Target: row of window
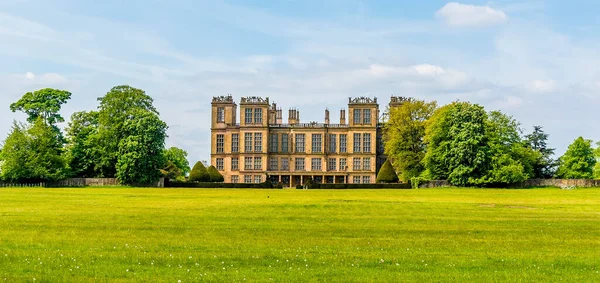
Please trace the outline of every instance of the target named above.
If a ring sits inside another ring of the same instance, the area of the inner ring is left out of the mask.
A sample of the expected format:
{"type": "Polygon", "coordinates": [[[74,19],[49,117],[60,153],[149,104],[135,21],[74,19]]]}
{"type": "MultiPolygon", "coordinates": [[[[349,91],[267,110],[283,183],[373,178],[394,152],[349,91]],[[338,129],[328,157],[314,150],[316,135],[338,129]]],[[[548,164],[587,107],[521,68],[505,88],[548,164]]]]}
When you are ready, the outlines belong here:
{"type": "MultiPolygon", "coordinates": [[[[289,171],[289,158],[285,157],[280,158],[274,157],[269,158],[268,170],[273,171],[289,171]]],[[[347,167],[347,158],[339,158],[327,158],[327,171],[339,171],[345,171],[347,167]]],[[[353,171],[367,171],[371,170],[371,157],[366,157],[362,158],[358,157],[353,157],[353,171]]],[[[262,170],[262,157],[244,157],[244,170],[262,170]]],[[[322,171],[323,169],[322,158],[310,158],[310,167],[311,171],[322,171]]],[[[298,157],[294,159],[295,171],[301,171],[306,170],[306,158],[302,157],[298,157]]],[[[239,171],[239,157],[235,157],[231,159],[231,171],[239,171]]],[[[224,170],[224,158],[216,158],[216,169],[222,171],[224,170]]]]}
{"type": "MultiPolygon", "coordinates": [[[[262,176],[260,175],[242,175],[244,183],[261,183],[262,181],[262,176]]],[[[240,176],[236,175],[232,175],[230,178],[231,183],[239,183],[240,181],[240,176]]]]}
{"type": "MultiPolygon", "coordinates": [[[[288,153],[289,145],[289,134],[271,134],[269,142],[269,152],[275,152],[288,153]],[[279,150],[279,137],[281,137],[281,150],[279,150]]],[[[357,153],[362,152],[367,153],[371,152],[371,133],[354,133],[353,138],[354,143],[353,152],[357,153]]],[[[244,148],[245,152],[262,152],[262,133],[244,133],[244,148]]],[[[323,153],[323,143],[322,134],[312,134],[312,153],[323,153]]],[[[295,134],[295,152],[300,153],[305,152],[305,134],[295,134]]],[[[329,153],[337,153],[337,134],[328,134],[329,148],[329,153]]],[[[224,149],[225,139],[224,134],[216,134],[216,153],[223,153],[224,149]]],[[[347,153],[347,134],[339,134],[339,153],[347,153]]],[[[232,134],[231,139],[231,152],[235,153],[239,152],[239,134],[232,134]]]]}
{"type": "Polygon", "coordinates": [[[371,183],[371,177],[369,176],[361,176],[363,177],[359,176],[353,176],[353,183],[356,184],[361,183],[361,178],[362,180],[362,183],[366,184],[371,183]]]}
{"type": "Polygon", "coordinates": [[[372,121],[371,116],[371,109],[354,109],[353,114],[353,120],[354,124],[357,124],[370,125],[372,121]]]}

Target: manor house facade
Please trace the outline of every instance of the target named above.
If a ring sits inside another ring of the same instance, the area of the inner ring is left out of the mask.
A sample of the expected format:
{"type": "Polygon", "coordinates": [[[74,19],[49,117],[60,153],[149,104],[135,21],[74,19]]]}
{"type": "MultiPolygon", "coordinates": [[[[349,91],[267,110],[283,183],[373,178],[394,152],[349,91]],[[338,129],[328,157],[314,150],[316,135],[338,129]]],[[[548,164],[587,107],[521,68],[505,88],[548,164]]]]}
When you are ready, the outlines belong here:
{"type": "MultiPolygon", "coordinates": [[[[211,162],[224,177],[226,182],[237,183],[253,183],[264,182],[268,176],[274,183],[282,182],[286,187],[304,183],[310,178],[317,183],[374,183],[379,169],[385,160],[382,141],[382,130],[379,120],[379,106],[376,98],[361,97],[348,99],[348,120],[346,120],[346,109],[341,109],[339,123],[330,123],[329,111],[325,110],[324,123],[311,122],[307,123],[300,123],[300,112],[296,109],[289,109],[287,123],[283,124],[282,111],[275,103],[269,104],[269,98],[255,97],[241,97],[238,123],[238,107],[231,96],[213,97],[211,117],[211,162]]],[[[406,98],[400,97],[391,97],[390,108],[399,105],[406,98]]]]}

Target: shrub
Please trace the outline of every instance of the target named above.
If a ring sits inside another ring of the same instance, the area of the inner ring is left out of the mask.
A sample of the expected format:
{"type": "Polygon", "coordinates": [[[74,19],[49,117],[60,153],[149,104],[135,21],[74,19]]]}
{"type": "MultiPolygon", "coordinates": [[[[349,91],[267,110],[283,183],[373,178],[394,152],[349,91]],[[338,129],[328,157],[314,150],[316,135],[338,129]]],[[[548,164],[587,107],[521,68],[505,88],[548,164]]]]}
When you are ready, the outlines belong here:
{"type": "Polygon", "coordinates": [[[389,160],[386,160],[384,164],[382,166],[377,176],[376,181],[378,183],[397,183],[399,179],[394,169],[389,160]]]}
{"type": "Polygon", "coordinates": [[[189,180],[191,182],[210,182],[210,176],[206,168],[202,162],[198,161],[194,166],[191,172],[190,171],[189,180]]]}
{"type": "Polygon", "coordinates": [[[213,165],[209,166],[207,170],[210,180],[210,182],[224,182],[224,178],[220,173],[213,165]]]}
{"type": "Polygon", "coordinates": [[[296,189],[303,189],[303,186],[301,184],[297,184],[296,187],[296,189]]]}
{"type": "Polygon", "coordinates": [[[172,181],[165,185],[166,187],[175,188],[229,188],[252,189],[266,189],[271,188],[265,182],[261,183],[224,183],[202,182],[180,182],[172,181]]]}

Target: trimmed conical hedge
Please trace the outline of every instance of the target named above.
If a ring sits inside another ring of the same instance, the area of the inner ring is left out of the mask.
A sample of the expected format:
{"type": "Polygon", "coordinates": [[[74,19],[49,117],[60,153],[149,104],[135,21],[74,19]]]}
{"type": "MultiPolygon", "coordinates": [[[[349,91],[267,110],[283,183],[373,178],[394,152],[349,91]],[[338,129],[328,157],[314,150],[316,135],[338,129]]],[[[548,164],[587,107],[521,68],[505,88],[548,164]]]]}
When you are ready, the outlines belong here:
{"type": "Polygon", "coordinates": [[[206,168],[202,162],[198,161],[194,166],[190,173],[189,177],[189,181],[194,182],[210,182],[210,176],[206,168]]]}
{"type": "Polygon", "coordinates": [[[213,182],[223,182],[224,180],[224,178],[220,173],[215,167],[211,165],[211,166],[208,167],[207,171],[210,177],[210,181],[213,182]]]}
{"type": "Polygon", "coordinates": [[[389,160],[386,160],[386,161],[382,166],[377,176],[376,181],[378,183],[397,183],[399,179],[394,169],[389,160]]]}

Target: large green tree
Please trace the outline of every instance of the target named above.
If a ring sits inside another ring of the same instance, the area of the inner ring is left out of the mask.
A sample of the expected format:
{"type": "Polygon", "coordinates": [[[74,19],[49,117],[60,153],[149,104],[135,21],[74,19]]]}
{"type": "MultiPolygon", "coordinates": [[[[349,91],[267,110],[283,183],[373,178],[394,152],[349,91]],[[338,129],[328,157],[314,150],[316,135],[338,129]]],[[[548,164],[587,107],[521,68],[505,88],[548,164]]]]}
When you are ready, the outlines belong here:
{"type": "Polygon", "coordinates": [[[40,117],[30,125],[24,124],[14,123],[10,133],[4,142],[1,155],[3,159],[1,175],[3,180],[14,182],[29,182],[52,181],[65,177],[65,164],[62,152],[62,144],[57,140],[55,131],[53,127],[45,123],[46,122],[40,117]]]}
{"type": "Polygon", "coordinates": [[[153,105],[153,99],[142,90],[124,85],[113,87],[106,95],[97,99],[100,103],[98,110],[98,122],[99,126],[98,133],[98,144],[99,150],[103,153],[98,164],[102,177],[111,177],[116,176],[117,167],[117,163],[120,153],[120,145],[124,139],[128,137],[129,133],[125,127],[125,123],[131,120],[135,113],[139,113],[139,111],[144,111],[159,115],[156,109],[153,105]]]}
{"type": "Polygon", "coordinates": [[[425,144],[424,140],[425,132],[425,123],[433,114],[437,107],[436,102],[426,102],[421,100],[409,99],[401,105],[390,109],[389,119],[384,128],[384,145],[385,153],[392,161],[394,166],[400,173],[400,177],[403,181],[407,181],[414,177],[419,176],[425,169],[422,163],[425,153],[425,144]]]}
{"type": "Polygon", "coordinates": [[[538,158],[533,165],[533,173],[531,177],[539,179],[547,178],[551,178],[554,176],[556,168],[556,161],[552,157],[554,154],[554,149],[547,146],[548,134],[544,132],[541,126],[534,126],[533,132],[525,136],[526,141],[529,147],[535,151],[539,153],[538,158]]]}
{"type": "Polygon", "coordinates": [[[67,161],[73,177],[79,177],[88,178],[101,176],[101,173],[98,169],[99,160],[103,153],[98,146],[98,112],[94,111],[81,111],[73,114],[66,130],[67,142],[67,161]]]}
{"type": "Polygon", "coordinates": [[[181,176],[186,176],[190,171],[189,161],[187,159],[188,154],[185,150],[175,147],[171,147],[165,150],[164,151],[164,155],[166,160],[171,162],[178,168],[181,173],[181,176]]]}
{"type": "Polygon", "coordinates": [[[488,137],[486,131],[487,114],[482,106],[465,102],[455,102],[445,107],[439,108],[432,117],[425,138],[428,148],[424,161],[428,177],[435,179],[447,179],[452,185],[459,186],[476,185],[478,180],[488,171],[489,161],[488,137]]]}
{"type": "Polygon", "coordinates": [[[559,166],[557,172],[557,177],[567,179],[590,179],[594,177],[593,171],[596,161],[594,154],[594,151],[591,145],[593,141],[579,137],[570,145],[564,155],[559,158],[559,166]]]}
{"type": "Polygon", "coordinates": [[[165,142],[167,125],[162,121],[156,113],[142,109],[136,111],[132,111],[123,124],[121,128],[123,136],[119,143],[118,150],[119,148],[116,169],[116,176],[122,184],[151,184],[157,181],[161,176],[160,168],[161,170],[166,162],[163,153],[165,142]]]}
{"type": "Polygon", "coordinates": [[[42,118],[45,123],[49,125],[54,125],[57,123],[64,122],[64,118],[59,113],[62,105],[71,98],[71,93],[67,91],[48,88],[44,88],[33,92],[28,92],[22,96],[22,98],[16,102],[11,104],[10,107],[11,111],[22,111],[28,115],[27,121],[31,123],[35,122],[38,118],[42,118]]]}

